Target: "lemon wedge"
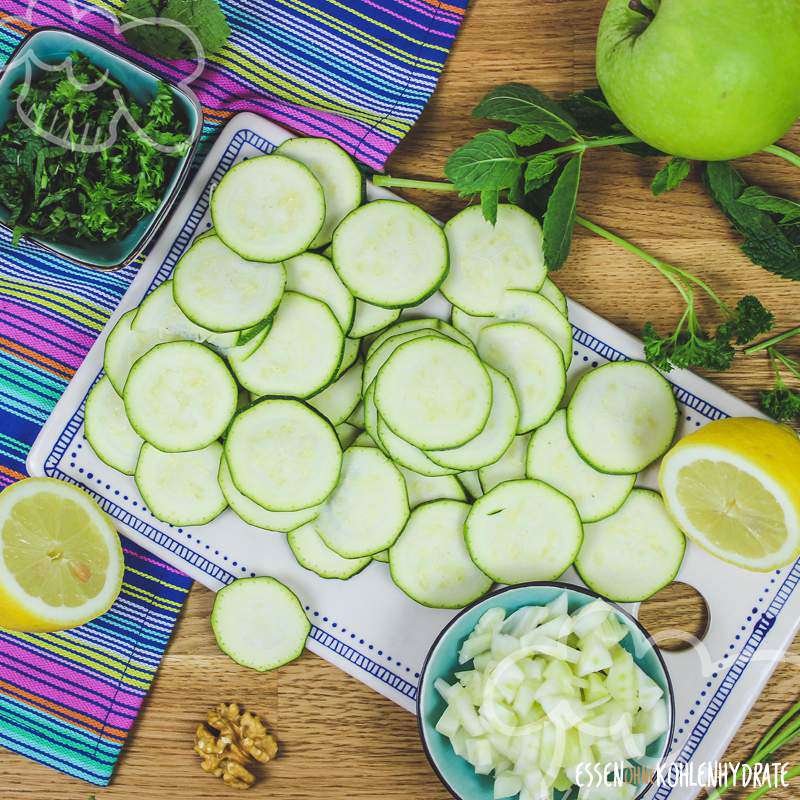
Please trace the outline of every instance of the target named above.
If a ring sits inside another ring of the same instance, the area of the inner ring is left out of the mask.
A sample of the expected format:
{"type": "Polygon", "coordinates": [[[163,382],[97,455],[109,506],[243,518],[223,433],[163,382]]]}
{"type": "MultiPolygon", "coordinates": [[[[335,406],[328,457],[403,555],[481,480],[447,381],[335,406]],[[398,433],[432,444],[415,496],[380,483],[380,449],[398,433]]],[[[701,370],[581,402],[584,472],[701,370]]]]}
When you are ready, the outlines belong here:
{"type": "Polygon", "coordinates": [[[700,546],[721,559],[753,571],[769,571],[794,561],[800,554],[800,438],[787,426],[753,418],[735,418],[713,422],[678,442],[663,459],[659,477],[662,494],[668,510],[681,529],[700,546]]]}
{"type": "Polygon", "coordinates": [[[124,566],[119,538],[110,520],[93,500],[83,490],[64,482],[47,478],[30,478],[11,485],[0,493],[0,627],[29,632],[54,631],[78,626],[100,615],[110,607],[120,592],[124,566]]]}

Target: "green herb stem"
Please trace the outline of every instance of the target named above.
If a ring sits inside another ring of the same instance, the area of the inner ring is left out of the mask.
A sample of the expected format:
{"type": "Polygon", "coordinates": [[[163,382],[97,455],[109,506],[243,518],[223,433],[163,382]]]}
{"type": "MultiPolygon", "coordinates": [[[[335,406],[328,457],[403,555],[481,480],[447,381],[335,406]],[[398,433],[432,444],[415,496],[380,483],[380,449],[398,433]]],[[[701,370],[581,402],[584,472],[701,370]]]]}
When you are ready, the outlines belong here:
{"type": "Polygon", "coordinates": [[[384,174],[374,174],[371,179],[374,185],[389,188],[405,188],[418,189],[432,191],[437,191],[454,192],[458,190],[452,183],[445,181],[418,180],[403,178],[397,178],[384,174]]]}
{"type": "MultiPolygon", "coordinates": [[[[773,348],[778,344],[788,339],[800,334],[800,326],[798,326],[771,337],[744,349],[743,354],[750,355],[766,349],[773,348]]],[[[800,710],[800,703],[797,708],[800,710]]]]}
{"type": "Polygon", "coordinates": [[[785,160],[796,167],[800,167],[800,156],[785,148],[774,144],[763,148],[763,152],[769,153],[785,160]]]}
{"type": "Polygon", "coordinates": [[[600,137],[593,139],[586,139],[567,145],[543,151],[535,155],[539,156],[548,155],[557,156],[557,155],[583,152],[587,149],[640,143],[641,139],[632,135],[619,135],[615,136],[600,137]]]}
{"type": "Polygon", "coordinates": [[[780,351],[774,348],[770,348],[770,354],[784,365],[795,378],[800,379],[800,364],[796,361],[790,358],[780,351]]]}

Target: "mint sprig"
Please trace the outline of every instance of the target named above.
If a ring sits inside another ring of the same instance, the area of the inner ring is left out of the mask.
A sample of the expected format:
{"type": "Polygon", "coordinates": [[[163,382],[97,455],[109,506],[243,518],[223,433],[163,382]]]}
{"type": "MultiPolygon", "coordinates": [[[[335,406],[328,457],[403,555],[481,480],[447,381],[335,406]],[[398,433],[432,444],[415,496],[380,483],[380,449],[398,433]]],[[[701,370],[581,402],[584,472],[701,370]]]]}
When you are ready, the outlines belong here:
{"type": "Polygon", "coordinates": [[[672,157],[663,168],[656,173],[651,184],[652,193],[657,196],[675,189],[687,178],[690,172],[691,162],[685,158],[679,157],[672,157]]]}
{"type": "Polygon", "coordinates": [[[568,160],[556,182],[549,200],[543,221],[544,259],[550,270],[557,270],[564,264],[570,252],[576,214],[578,193],[580,181],[583,153],[579,153],[568,160]]]}

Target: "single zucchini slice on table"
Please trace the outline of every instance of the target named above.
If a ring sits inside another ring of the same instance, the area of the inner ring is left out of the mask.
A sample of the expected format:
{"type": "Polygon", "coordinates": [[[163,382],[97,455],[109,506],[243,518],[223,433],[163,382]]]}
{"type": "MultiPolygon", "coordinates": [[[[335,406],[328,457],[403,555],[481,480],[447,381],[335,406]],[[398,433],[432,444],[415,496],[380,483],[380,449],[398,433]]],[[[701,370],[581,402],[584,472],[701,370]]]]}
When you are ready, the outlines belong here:
{"type": "Polygon", "coordinates": [[[308,523],[290,532],[287,537],[288,544],[299,564],[323,578],[346,580],[363,570],[373,559],[369,556],[352,559],[342,557],[328,547],[319,535],[312,523],[308,523]]]}
{"type": "Polygon", "coordinates": [[[211,216],[216,233],[227,246],[248,260],[270,262],[283,261],[307,250],[323,226],[326,210],[322,186],[307,167],[296,161],[281,155],[266,155],[239,162],[224,175],[211,196],[211,216]]]}
{"type": "Polygon", "coordinates": [[[354,318],[348,335],[354,338],[361,338],[381,330],[396,320],[400,314],[400,309],[384,308],[356,299],[355,304],[354,318]]]}
{"type": "Polygon", "coordinates": [[[333,238],[333,261],[335,269],[354,296],[369,303],[387,308],[398,308],[417,305],[436,291],[447,273],[448,267],[448,246],[442,230],[427,213],[413,204],[391,200],[377,200],[364,205],[347,216],[335,231],[333,238]]]}
{"type": "Polygon", "coordinates": [[[131,325],[139,309],[132,309],[121,316],[107,337],[104,350],[104,370],[116,392],[121,396],[131,368],[135,361],[155,346],[165,340],[159,332],[147,331],[133,331],[131,325]]]}
{"type": "Polygon", "coordinates": [[[167,452],[199,450],[222,436],[237,408],[238,390],[234,379],[221,357],[202,344],[186,341],[177,341],[157,345],[135,363],[126,382],[124,393],[125,410],[133,428],[144,440],[167,452]]]}
{"type": "Polygon", "coordinates": [[[380,450],[370,447],[351,447],[344,453],[339,483],[320,511],[319,515],[313,523],[315,529],[328,547],[344,558],[361,558],[386,549],[394,542],[408,519],[409,509],[406,486],[403,477],[397,468],[380,450]]]}
{"type": "Polygon", "coordinates": [[[355,309],[355,300],[341,280],[329,260],[321,255],[313,253],[304,253],[285,262],[287,278],[286,289],[312,297],[326,303],[334,314],[343,332],[347,333],[352,325],[355,309]]]}
{"type": "Polygon", "coordinates": [[[652,596],[674,579],[679,571],[685,551],[685,538],[667,513],[660,495],[654,491],[638,488],[633,490],[617,512],[604,519],[585,526],[585,537],[576,561],[575,566],[582,580],[597,593],[617,602],[637,602],[652,596]]]}
{"type": "Polygon", "coordinates": [[[585,374],[578,383],[567,409],[567,434],[581,457],[599,471],[614,474],[631,474],[641,471],[667,451],[674,437],[678,420],[678,407],[670,385],[662,375],[647,363],[635,361],[625,361],[606,364],[585,374]]]}
{"type": "Polygon", "coordinates": [[[239,491],[262,507],[272,511],[299,511],[324,502],[338,482],[342,458],[341,448],[333,427],[316,411],[300,401],[291,399],[266,398],[238,414],[233,421],[225,441],[225,452],[233,483],[239,491]]]}
{"type": "Polygon", "coordinates": [[[143,440],[131,426],[126,413],[123,401],[112,385],[108,377],[103,377],[94,386],[86,399],[84,431],[85,437],[96,454],[103,462],[126,475],[134,474],[143,440]]]}
{"type": "Polygon", "coordinates": [[[479,598],[492,587],[492,579],[482,572],[470,558],[464,539],[464,526],[470,507],[467,503],[451,500],[438,500],[418,506],[412,513],[401,535],[389,551],[391,576],[395,584],[410,597],[422,605],[438,608],[460,608],[479,598]]]}
{"type": "Polygon", "coordinates": [[[465,537],[470,555],[480,569],[500,583],[513,584],[535,581],[555,580],[572,564],[579,551],[583,537],[581,522],[574,504],[569,498],[541,481],[523,479],[508,481],[497,486],[475,502],[466,520],[465,537]]]}
{"type": "Polygon", "coordinates": [[[241,665],[262,672],[275,669],[294,660],[301,655],[312,627],[296,595],[276,579],[265,576],[235,580],[217,593],[211,616],[212,629],[220,649],[241,665]]]}
{"type": "Polygon", "coordinates": [[[166,453],[147,443],[142,446],[135,472],[135,480],[142,497],[153,515],[162,521],[178,526],[203,525],[216,518],[226,508],[227,503],[217,481],[222,455],[222,446],[216,441],[202,449],[188,452],[166,453]]]}
{"type": "Polygon", "coordinates": [[[551,302],[564,316],[568,316],[568,307],[566,297],[551,279],[547,277],[538,292],[551,302]]]}
{"type": "Polygon", "coordinates": [[[218,236],[212,235],[194,243],[177,263],[172,279],[173,295],[176,302],[186,316],[197,325],[219,332],[238,331],[257,325],[271,314],[281,300],[286,282],[286,273],[282,263],[266,263],[246,260],[226,246],[218,236]]]}

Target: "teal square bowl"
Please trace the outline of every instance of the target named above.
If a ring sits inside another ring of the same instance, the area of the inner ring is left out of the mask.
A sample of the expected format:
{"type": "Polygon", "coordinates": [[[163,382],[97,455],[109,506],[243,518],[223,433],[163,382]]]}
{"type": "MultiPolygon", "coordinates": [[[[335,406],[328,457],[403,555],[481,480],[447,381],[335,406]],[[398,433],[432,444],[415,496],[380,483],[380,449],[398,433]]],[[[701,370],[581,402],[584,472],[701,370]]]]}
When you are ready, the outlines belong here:
{"type": "MultiPolygon", "coordinates": [[[[0,128],[13,112],[12,88],[26,79],[26,70],[31,68],[33,80],[42,71],[35,61],[47,64],[60,64],[74,51],[80,52],[99,68],[105,70],[127,90],[137,103],[147,105],[155,96],[160,79],[155,74],[86,37],[56,28],[45,27],[36,29],[21,42],[9,59],[0,76],[0,128]]],[[[43,248],[89,268],[107,271],[119,269],[134,259],[150,241],[177,198],[180,190],[188,175],[192,159],[198,145],[202,126],[202,111],[195,97],[167,81],[163,81],[173,92],[177,112],[183,120],[190,142],[187,153],[177,160],[159,207],[144,218],[121,240],[100,243],[49,241],[30,234],[25,237],[35,242],[43,248]]],[[[7,227],[9,211],[0,205],[0,223],[7,227]]]]}
{"type": "MultiPolygon", "coordinates": [[[[570,614],[600,597],[589,590],[557,582],[543,582],[519,585],[500,590],[463,609],[441,632],[429,652],[422,670],[417,705],[418,724],[425,753],[434,770],[447,789],[459,800],[493,800],[493,778],[476,774],[470,763],[455,754],[447,738],[434,729],[446,705],[433,685],[439,677],[452,685],[455,673],[466,668],[458,663],[458,653],[464,640],[468,637],[483,614],[491,608],[502,607],[508,615],[522,607],[544,605],[566,591],[570,614]]],[[[618,606],[602,598],[616,613],[619,620],[629,631],[620,644],[632,654],[635,663],[664,690],[669,719],[667,731],[648,747],[646,755],[650,764],[660,762],[667,754],[673,734],[675,713],[672,686],[663,658],[647,632],[635,619],[618,606]]],[[[638,797],[642,796],[651,786],[647,784],[641,786],[638,797]]]]}

